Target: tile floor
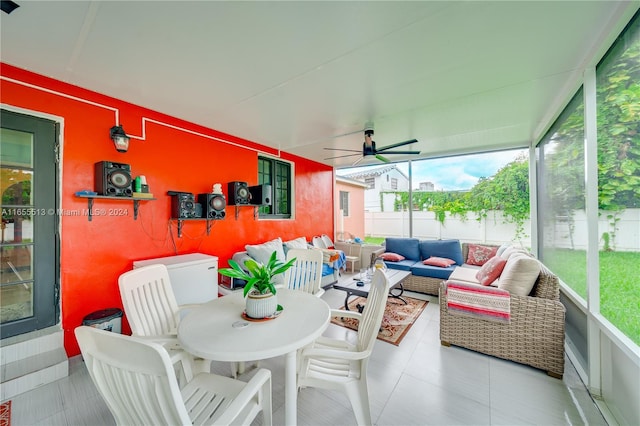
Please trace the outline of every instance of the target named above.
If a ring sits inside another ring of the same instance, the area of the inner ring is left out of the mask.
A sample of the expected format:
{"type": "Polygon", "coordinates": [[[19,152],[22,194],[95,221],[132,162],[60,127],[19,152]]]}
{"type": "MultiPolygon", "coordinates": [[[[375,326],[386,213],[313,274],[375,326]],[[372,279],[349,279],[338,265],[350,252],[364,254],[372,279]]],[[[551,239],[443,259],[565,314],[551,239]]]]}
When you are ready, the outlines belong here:
{"type": "MultiPolygon", "coordinates": [[[[431,301],[398,347],[380,341],[376,343],[368,371],[372,417],[376,425],[572,425],[577,424],[607,425],[570,362],[566,362],[565,375],[562,381],[550,377],[538,370],[459,348],[441,346],[439,340],[439,315],[437,298],[417,295],[431,301]]],[[[70,358],[70,373],[68,377],[13,398],[11,426],[28,425],[114,425],[114,421],[91,381],[80,356],[70,358]]],[[[298,397],[298,423],[302,425],[354,425],[355,421],[348,400],[340,393],[307,388],[300,391],[298,397]]],[[[272,371],[274,425],[284,424],[284,357],[262,360],[259,365],[272,371]]],[[[344,292],[331,289],[323,297],[333,308],[343,306],[344,292]]],[[[354,332],[331,324],[325,334],[353,338],[354,332]]],[[[228,375],[229,363],[214,363],[212,367],[216,373],[228,375]]],[[[250,377],[255,369],[249,368],[241,379],[250,377]]]]}

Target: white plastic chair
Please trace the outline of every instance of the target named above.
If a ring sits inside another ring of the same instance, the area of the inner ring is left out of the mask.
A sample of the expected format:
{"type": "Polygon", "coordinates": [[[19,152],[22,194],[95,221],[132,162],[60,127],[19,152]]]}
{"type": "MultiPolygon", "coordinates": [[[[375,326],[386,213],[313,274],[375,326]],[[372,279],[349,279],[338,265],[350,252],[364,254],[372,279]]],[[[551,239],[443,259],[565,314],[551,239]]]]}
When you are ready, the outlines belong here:
{"type": "Polygon", "coordinates": [[[356,265],[360,266],[359,265],[361,261],[361,253],[362,245],[354,243],[349,243],[346,245],[347,251],[345,251],[346,268],[347,270],[350,262],[351,266],[351,272],[354,273],[356,265]]]}
{"type": "Polygon", "coordinates": [[[326,249],[328,248],[323,240],[321,236],[314,236],[312,239],[312,243],[313,247],[322,249],[326,249]]]}
{"type": "Polygon", "coordinates": [[[324,294],[325,290],[321,288],[323,261],[323,254],[321,250],[309,249],[290,249],[287,254],[287,262],[291,259],[296,258],[294,265],[285,272],[284,282],[288,289],[305,291],[314,295],[320,297],[324,294]]]}
{"type": "Polygon", "coordinates": [[[79,326],[75,332],[89,374],[112,414],[118,425],[152,425],[249,424],[262,411],[264,425],[272,425],[271,376],[269,370],[259,369],[248,383],[233,379],[208,373],[201,373],[193,377],[190,370],[188,358],[184,364],[187,384],[180,390],[168,352],[159,344],[87,326],[79,326]]]}
{"type": "MultiPolygon", "coordinates": [[[[171,285],[167,267],[162,264],[154,264],[131,270],[120,275],[118,282],[122,301],[125,313],[130,324],[133,336],[142,337],[163,345],[170,353],[172,357],[182,351],[181,347],[177,338],[177,329],[180,319],[180,310],[193,307],[198,305],[186,305],[178,306],[171,285]]],[[[199,359],[194,359],[194,369],[198,372],[210,372],[211,361],[199,359]]],[[[236,366],[232,364],[232,371],[235,377],[236,366]]]]}
{"type": "Polygon", "coordinates": [[[332,240],[328,235],[322,233],[321,238],[325,246],[325,248],[334,248],[335,246],[332,240]]]}
{"type": "Polygon", "coordinates": [[[358,425],[372,425],[367,384],[367,365],[381,325],[389,290],[389,282],[382,270],[376,270],[372,279],[370,290],[364,310],[362,314],[352,311],[332,310],[332,315],[359,319],[356,344],[322,336],[309,346],[302,349],[299,354],[298,378],[297,387],[313,387],[332,390],[341,390],[346,393],[351,403],[358,425]]]}

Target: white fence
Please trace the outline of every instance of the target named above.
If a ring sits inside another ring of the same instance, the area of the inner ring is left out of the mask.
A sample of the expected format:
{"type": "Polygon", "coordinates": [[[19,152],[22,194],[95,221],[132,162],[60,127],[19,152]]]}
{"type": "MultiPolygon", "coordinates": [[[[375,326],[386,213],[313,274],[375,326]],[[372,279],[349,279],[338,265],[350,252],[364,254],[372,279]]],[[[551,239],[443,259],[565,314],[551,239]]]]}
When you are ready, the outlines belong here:
{"type": "MultiPolygon", "coordinates": [[[[516,225],[512,223],[504,223],[502,212],[494,210],[488,214],[486,219],[477,220],[476,214],[469,213],[465,220],[448,214],[443,224],[436,220],[435,213],[426,211],[413,211],[413,237],[423,239],[446,239],[453,238],[468,242],[482,242],[500,244],[509,242],[521,244],[529,248],[531,244],[531,224],[528,220],[523,224],[524,235],[519,240],[516,236],[516,225]]],[[[609,240],[609,246],[618,251],[640,251],[640,209],[628,209],[618,216],[614,232],[607,212],[601,211],[599,225],[600,248],[604,247],[605,242],[602,237],[605,232],[615,237],[609,240]]],[[[575,211],[573,217],[573,225],[565,218],[559,218],[552,223],[545,225],[545,246],[580,249],[585,250],[587,245],[587,225],[585,211],[575,211]]],[[[409,237],[409,211],[403,212],[365,212],[365,235],[375,237],[409,237]]]]}

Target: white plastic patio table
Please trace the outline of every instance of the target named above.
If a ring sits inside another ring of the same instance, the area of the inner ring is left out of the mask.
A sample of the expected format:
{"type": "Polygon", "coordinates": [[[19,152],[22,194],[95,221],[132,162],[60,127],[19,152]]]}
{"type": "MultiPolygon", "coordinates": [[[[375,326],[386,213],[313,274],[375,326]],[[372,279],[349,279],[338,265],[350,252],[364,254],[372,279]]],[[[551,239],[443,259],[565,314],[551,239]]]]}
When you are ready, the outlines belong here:
{"type": "Polygon", "coordinates": [[[306,292],[284,289],[278,289],[277,295],[279,304],[283,306],[283,312],[275,319],[259,322],[251,322],[243,319],[241,315],[245,307],[244,299],[241,291],[215,299],[189,311],[181,321],[178,330],[178,338],[183,348],[192,354],[206,359],[235,362],[260,360],[286,354],[285,373],[285,420],[287,425],[297,424],[296,350],[312,342],[322,334],[330,322],[330,308],[324,300],[306,292]],[[239,323],[247,325],[238,327],[239,323]]]}

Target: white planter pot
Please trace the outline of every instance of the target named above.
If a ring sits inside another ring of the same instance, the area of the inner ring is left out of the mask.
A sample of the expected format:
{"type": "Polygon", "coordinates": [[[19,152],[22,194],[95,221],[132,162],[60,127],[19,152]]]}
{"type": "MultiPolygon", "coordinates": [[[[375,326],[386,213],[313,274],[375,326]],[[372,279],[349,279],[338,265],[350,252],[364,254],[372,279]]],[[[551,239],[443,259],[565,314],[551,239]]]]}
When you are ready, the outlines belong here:
{"type": "Polygon", "coordinates": [[[258,319],[271,316],[276,312],[278,304],[277,301],[277,296],[271,293],[261,294],[248,293],[246,300],[246,313],[248,317],[258,319]]]}

